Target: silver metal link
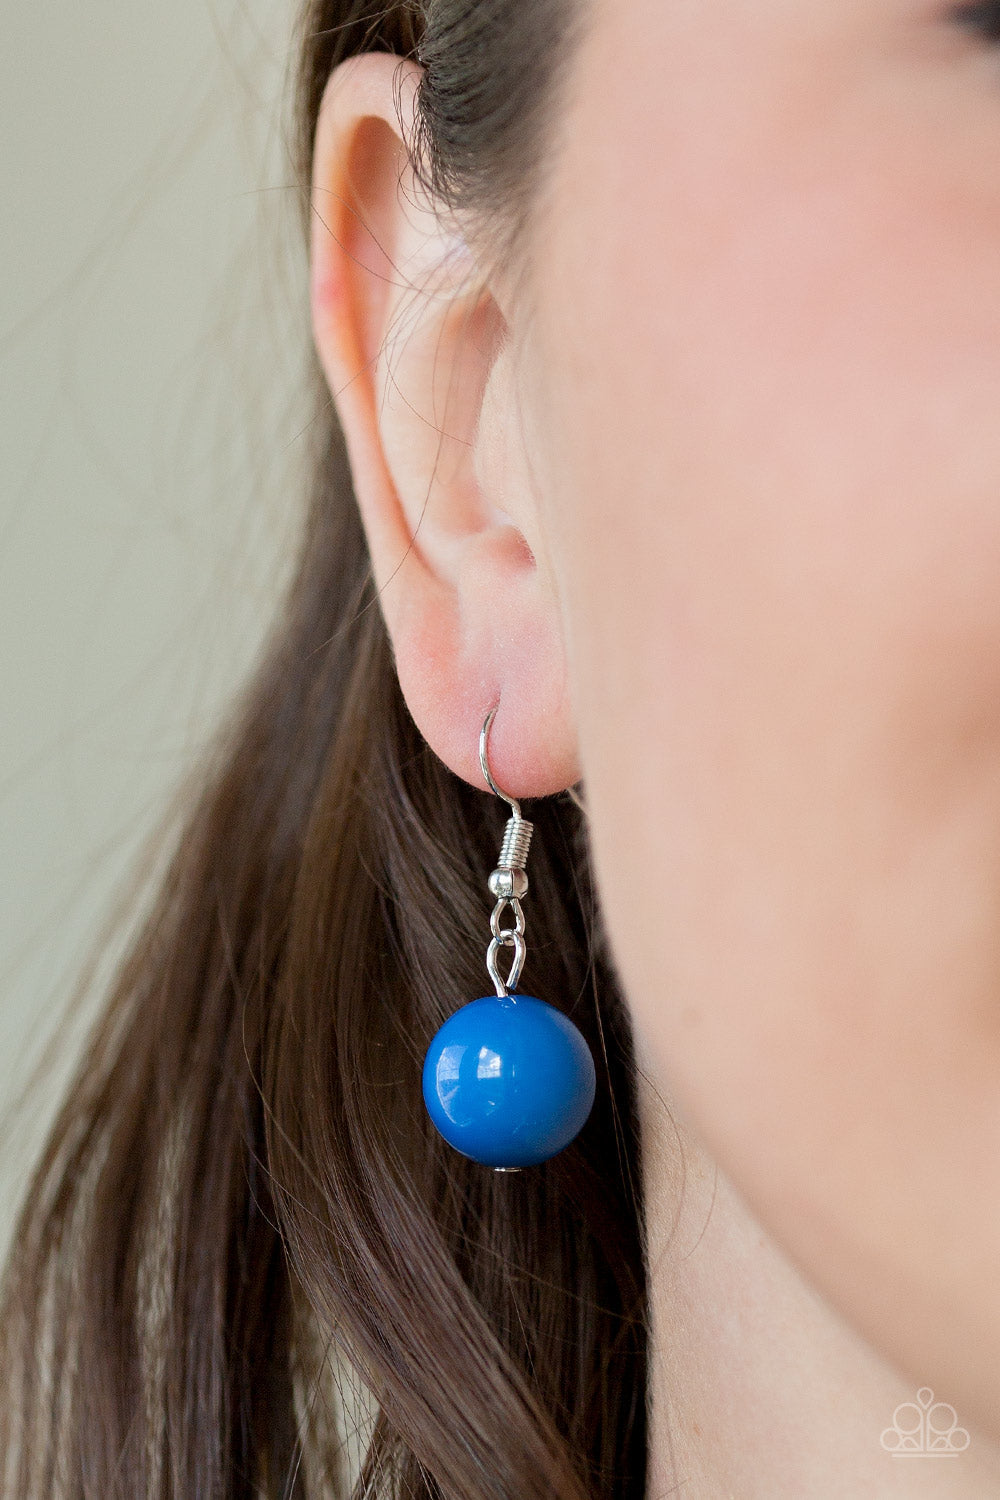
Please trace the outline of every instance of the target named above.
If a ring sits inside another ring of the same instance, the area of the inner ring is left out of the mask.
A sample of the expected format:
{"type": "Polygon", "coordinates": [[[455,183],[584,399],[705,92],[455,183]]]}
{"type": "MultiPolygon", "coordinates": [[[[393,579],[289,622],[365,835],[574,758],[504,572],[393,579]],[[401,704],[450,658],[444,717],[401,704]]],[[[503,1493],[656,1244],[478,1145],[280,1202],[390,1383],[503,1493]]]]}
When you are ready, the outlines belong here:
{"type": "Polygon", "coordinates": [[[487,967],[490,977],[494,984],[498,997],[509,995],[510,990],[516,987],[522,970],[526,952],[524,938],[515,930],[505,930],[500,937],[493,937],[487,950],[487,967]],[[505,981],[500,973],[497,962],[500,947],[514,947],[514,958],[505,981]]]}
{"type": "Polygon", "coordinates": [[[503,910],[507,905],[511,907],[515,921],[515,929],[518,935],[523,935],[525,931],[525,921],[522,907],[519,900],[515,898],[502,898],[495,906],[491,915],[490,922],[492,934],[496,939],[501,937],[500,921],[503,910]]]}

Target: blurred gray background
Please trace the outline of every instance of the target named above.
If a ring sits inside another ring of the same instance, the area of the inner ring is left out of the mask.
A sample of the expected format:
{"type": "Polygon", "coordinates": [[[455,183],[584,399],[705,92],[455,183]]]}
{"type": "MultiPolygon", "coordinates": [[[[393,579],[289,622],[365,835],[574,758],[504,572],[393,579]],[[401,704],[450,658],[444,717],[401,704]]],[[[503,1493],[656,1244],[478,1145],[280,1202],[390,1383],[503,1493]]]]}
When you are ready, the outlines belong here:
{"type": "Polygon", "coordinates": [[[301,382],[308,337],[306,259],[297,219],[298,184],[288,155],[283,98],[294,46],[292,0],[176,0],[171,4],[14,5],[4,0],[0,80],[0,1012],[0,1244],[91,1005],[66,1014],[66,1001],[139,847],[257,652],[289,568],[299,514],[305,407],[301,382]],[[23,1081],[54,1033],[62,1044],[43,1087],[14,1108],[23,1081]]]}

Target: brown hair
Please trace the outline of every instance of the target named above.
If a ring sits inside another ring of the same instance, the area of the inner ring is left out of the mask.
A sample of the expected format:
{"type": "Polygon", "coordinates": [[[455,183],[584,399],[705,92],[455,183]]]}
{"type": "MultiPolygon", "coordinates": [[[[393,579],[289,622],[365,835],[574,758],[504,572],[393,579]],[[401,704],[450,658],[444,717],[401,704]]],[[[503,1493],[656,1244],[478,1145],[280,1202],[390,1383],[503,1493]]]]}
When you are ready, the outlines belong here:
{"type": "MultiPolygon", "coordinates": [[[[586,1127],[565,1152],[521,1174],[496,1174],[451,1150],[428,1121],[419,1089],[423,1051],[447,1015],[484,990],[485,877],[495,861],[504,816],[495,799],[451,774],[421,740],[402,700],[372,578],[342,435],[316,369],[315,474],[295,577],[262,659],[189,787],[155,904],[125,957],[29,1187],[4,1276],[0,1459],[10,1495],[48,1497],[433,1497],[437,1500],[642,1500],[645,1488],[647,1318],[634,1064],[628,1019],[603,940],[580,809],[564,795],[533,802],[530,988],[567,1010],[588,1038],[598,1067],[598,1099],[586,1127]],[[371,1403],[354,1490],[344,1474],[352,1381],[371,1403]]],[[[509,250],[519,239],[537,186],[577,0],[312,0],[304,12],[297,101],[300,181],[307,187],[318,103],[332,67],[369,48],[416,57],[424,67],[414,161],[436,194],[509,250]]]]}

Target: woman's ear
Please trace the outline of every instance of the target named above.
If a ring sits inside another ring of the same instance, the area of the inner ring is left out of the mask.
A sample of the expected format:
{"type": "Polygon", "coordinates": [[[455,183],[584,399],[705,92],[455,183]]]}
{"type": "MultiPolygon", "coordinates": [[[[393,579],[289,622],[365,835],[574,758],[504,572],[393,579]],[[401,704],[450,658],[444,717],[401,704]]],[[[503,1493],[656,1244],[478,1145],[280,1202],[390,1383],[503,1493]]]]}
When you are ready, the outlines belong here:
{"type": "Polygon", "coordinates": [[[580,779],[568,686],[563,618],[545,547],[536,490],[523,442],[510,327],[501,310],[501,291],[486,279],[449,219],[415,178],[406,142],[414,138],[415,101],[422,70],[414,63],[386,53],[365,53],[341,63],[328,80],[318,119],[312,188],[311,278],[314,339],[345,436],[383,614],[390,633],[402,690],[414,720],[429,745],[452,770],[477,786],[484,785],[478,757],[478,735],[489,708],[500,705],[490,732],[490,764],[500,785],[517,797],[550,794],[580,779]]]}

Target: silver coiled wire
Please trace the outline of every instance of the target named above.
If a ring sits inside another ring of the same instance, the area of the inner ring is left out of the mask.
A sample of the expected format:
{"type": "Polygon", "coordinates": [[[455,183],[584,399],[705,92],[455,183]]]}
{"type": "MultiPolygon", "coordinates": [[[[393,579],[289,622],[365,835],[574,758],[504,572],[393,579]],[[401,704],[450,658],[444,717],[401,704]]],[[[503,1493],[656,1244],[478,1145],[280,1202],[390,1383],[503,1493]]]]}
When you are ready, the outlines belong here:
{"type": "Polygon", "coordinates": [[[533,828],[532,823],[514,814],[507,821],[501,850],[497,863],[499,869],[525,869],[533,828]]]}

